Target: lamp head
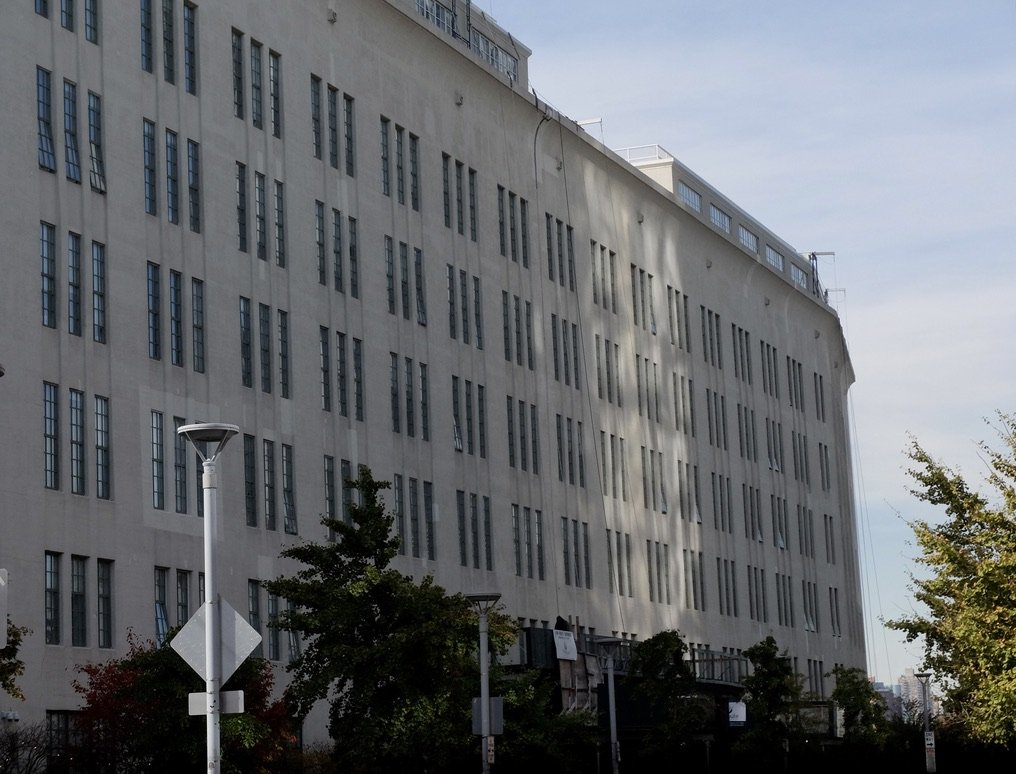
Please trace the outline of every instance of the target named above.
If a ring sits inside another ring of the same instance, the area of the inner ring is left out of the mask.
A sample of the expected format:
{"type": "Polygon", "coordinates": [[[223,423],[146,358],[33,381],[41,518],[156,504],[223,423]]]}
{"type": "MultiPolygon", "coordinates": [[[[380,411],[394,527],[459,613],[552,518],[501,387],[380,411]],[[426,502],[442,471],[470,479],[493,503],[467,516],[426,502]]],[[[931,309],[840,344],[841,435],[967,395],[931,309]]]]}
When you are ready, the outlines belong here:
{"type": "Polygon", "coordinates": [[[180,426],[177,431],[178,435],[182,435],[189,440],[203,461],[214,460],[223,449],[230,438],[239,433],[239,429],[237,425],[221,423],[198,423],[180,426]],[[208,454],[206,444],[214,444],[214,451],[208,454]]]}

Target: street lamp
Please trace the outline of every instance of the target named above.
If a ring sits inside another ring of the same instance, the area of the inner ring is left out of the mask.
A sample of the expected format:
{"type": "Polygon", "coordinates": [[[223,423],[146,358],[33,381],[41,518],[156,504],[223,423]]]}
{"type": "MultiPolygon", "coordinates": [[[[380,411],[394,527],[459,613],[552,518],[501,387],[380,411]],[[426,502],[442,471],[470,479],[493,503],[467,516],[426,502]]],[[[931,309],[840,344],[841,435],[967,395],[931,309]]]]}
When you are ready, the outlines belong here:
{"type": "Polygon", "coordinates": [[[928,692],[931,673],[918,673],[913,676],[917,678],[921,686],[922,694],[923,724],[925,739],[926,761],[926,772],[936,772],[936,763],[934,755],[934,734],[930,731],[929,714],[929,701],[928,692]]]}
{"type": "Polygon", "coordinates": [[[500,598],[500,593],[468,593],[464,596],[476,607],[479,618],[479,657],[481,688],[480,702],[481,720],[481,750],[482,770],[483,774],[488,774],[490,763],[489,759],[490,749],[490,708],[489,685],[488,613],[500,598]]]}
{"type": "Polygon", "coordinates": [[[610,754],[613,774],[618,774],[619,768],[619,749],[617,737],[616,710],[614,678],[614,659],[623,640],[617,637],[605,637],[597,640],[597,644],[601,651],[603,658],[606,662],[608,686],[608,704],[610,739],[610,754]]]}
{"type": "Polygon", "coordinates": [[[217,530],[217,476],[216,463],[228,440],[240,431],[237,425],[219,423],[199,423],[179,427],[177,433],[191,442],[203,464],[202,486],[203,490],[204,514],[203,536],[204,540],[204,565],[206,596],[205,657],[206,691],[206,744],[207,772],[217,774],[220,770],[220,708],[221,670],[221,615],[216,579],[216,559],[214,547],[217,530]]]}

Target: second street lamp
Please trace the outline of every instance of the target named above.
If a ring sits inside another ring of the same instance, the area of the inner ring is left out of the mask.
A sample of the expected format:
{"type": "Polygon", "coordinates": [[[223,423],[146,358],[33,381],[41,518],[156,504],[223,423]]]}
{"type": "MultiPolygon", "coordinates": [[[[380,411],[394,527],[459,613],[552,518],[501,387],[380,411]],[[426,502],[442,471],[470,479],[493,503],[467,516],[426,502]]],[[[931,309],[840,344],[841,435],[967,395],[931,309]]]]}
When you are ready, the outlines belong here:
{"type": "Polygon", "coordinates": [[[481,747],[482,769],[483,774],[488,774],[490,763],[490,711],[489,676],[488,619],[488,613],[494,606],[500,598],[500,593],[468,593],[464,596],[476,607],[479,617],[479,658],[481,685],[480,705],[481,721],[481,747]]]}

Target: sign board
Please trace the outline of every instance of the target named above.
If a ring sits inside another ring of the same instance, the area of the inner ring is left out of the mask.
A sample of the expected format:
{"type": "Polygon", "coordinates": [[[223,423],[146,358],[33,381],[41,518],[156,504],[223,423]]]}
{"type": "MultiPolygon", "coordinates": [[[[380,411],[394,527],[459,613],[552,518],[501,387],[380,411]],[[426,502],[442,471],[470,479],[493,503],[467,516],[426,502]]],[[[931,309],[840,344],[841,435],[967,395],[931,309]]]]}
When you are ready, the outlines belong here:
{"type": "Polygon", "coordinates": [[[935,736],[933,731],[924,731],[925,743],[926,748],[935,748],[935,736]]]}
{"type": "Polygon", "coordinates": [[[495,739],[493,735],[487,738],[488,747],[487,754],[487,760],[488,764],[493,765],[495,762],[495,739]]]}
{"type": "Polygon", "coordinates": [[[728,724],[732,727],[742,727],[746,724],[747,712],[745,702],[728,702],[728,724]]]}
{"type": "MultiPolygon", "coordinates": [[[[224,600],[220,598],[221,642],[221,679],[224,684],[236,670],[261,642],[261,635],[224,600]]],[[[171,646],[203,679],[208,680],[205,667],[205,639],[206,611],[209,603],[205,602],[170,642],[171,646]]]]}
{"type": "MultiPolygon", "coordinates": [[[[244,712],[244,696],[243,691],[222,691],[219,695],[219,708],[221,714],[240,714],[244,712]]],[[[208,694],[204,692],[188,693],[188,701],[189,715],[206,715],[206,702],[208,694]]]]}
{"type": "Polygon", "coordinates": [[[577,648],[574,636],[571,631],[558,630],[554,630],[555,645],[557,658],[560,660],[577,661],[577,648]]]}
{"type": "MultiPolygon", "coordinates": [[[[490,697],[489,701],[490,711],[490,733],[491,737],[503,734],[503,697],[490,697]]],[[[473,697],[472,702],[472,733],[478,736],[482,735],[481,697],[473,697]]]]}

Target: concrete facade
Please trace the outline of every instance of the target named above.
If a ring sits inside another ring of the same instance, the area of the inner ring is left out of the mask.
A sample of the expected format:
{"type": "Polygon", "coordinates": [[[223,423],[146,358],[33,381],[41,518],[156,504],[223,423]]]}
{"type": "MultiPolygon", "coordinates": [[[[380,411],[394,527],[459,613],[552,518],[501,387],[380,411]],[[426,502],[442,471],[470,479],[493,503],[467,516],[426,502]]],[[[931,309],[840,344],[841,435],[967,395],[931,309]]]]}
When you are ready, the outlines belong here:
{"type": "MultiPolygon", "coordinates": [[[[241,426],[221,460],[221,592],[236,609],[266,624],[273,609],[264,591],[249,599],[250,582],[290,571],[277,552],[295,539],[327,539],[318,515],[341,510],[343,460],[401,484],[401,569],[456,591],[500,591],[505,609],[526,625],[551,625],[561,615],[581,633],[641,638],[676,627],[699,649],[736,652],[771,634],[791,653],[812,692],[829,694],[821,673],[865,663],[847,414],[853,372],[838,318],[825,299],[811,263],[665,152],[615,154],[527,90],[529,51],[469,4],[400,0],[229,0],[153,3],[149,40],[136,1],[101,1],[95,43],[81,1],[69,31],[54,0],[43,17],[24,1],[0,9],[0,54],[6,65],[0,165],[9,181],[0,210],[0,357],[7,371],[0,384],[0,566],[10,570],[10,617],[34,631],[25,648],[23,721],[75,708],[74,665],[125,652],[128,628],[147,639],[199,607],[202,552],[197,468],[192,450],[176,452],[174,422],[221,421],[241,426]],[[46,158],[38,95],[48,77],[53,158],[46,158]],[[68,178],[68,156],[74,104],[80,182],[68,178]]],[[[284,636],[271,654],[284,666],[290,645],[284,636]]]]}

